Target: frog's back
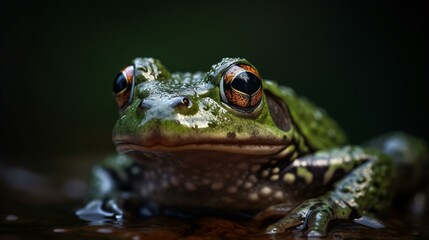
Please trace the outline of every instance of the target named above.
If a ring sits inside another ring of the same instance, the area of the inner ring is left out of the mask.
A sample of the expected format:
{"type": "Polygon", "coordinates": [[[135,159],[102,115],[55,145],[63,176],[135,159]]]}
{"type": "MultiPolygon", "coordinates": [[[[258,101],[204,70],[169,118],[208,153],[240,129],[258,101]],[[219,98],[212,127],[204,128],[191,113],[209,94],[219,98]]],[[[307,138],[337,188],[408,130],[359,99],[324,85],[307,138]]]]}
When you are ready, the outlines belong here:
{"type": "Polygon", "coordinates": [[[324,110],[316,106],[307,99],[299,96],[290,88],[284,86],[280,86],[273,82],[265,80],[264,85],[264,89],[280,99],[286,106],[291,116],[293,124],[304,137],[313,150],[326,149],[343,145],[346,143],[346,138],[344,132],[334,120],[328,116],[324,110]]]}

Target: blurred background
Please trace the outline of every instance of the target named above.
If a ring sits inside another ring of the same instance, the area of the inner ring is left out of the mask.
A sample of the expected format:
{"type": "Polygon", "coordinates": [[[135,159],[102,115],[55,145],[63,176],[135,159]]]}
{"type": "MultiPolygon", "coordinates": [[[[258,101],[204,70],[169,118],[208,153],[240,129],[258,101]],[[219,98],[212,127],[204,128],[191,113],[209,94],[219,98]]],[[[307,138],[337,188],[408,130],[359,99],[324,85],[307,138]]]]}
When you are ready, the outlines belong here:
{"type": "MultiPolygon", "coordinates": [[[[61,184],[64,176],[87,176],[92,164],[115,151],[111,139],[111,130],[118,115],[111,91],[113,77],[135,57],[157,57],[172,71],[206,71],[223,57],[245,57],[258,68],[263,78],[275,80],[294,89],[328,111],[346,131],[351,142],[359,143],[379,134],[399,130],[429,139],[428,34],[428,8],[416,1],[387,1],[383,2],[343,1],[332,2],[286,1],[281,2],[251,1],[153,1],[92,3],[88,1],[57,1],[52,3],[20,0],[1,4],[0,11],[1,16],[0,55],[2,69],[0,91],[1,122],[0,165],[5,166],[2,177],[13,167],[28,169],[43,176],[52,176],[46,181],[61,184]]],[[[78,182],[72,182],[69,188],[74,189],[82,185],[78,182]]]]}

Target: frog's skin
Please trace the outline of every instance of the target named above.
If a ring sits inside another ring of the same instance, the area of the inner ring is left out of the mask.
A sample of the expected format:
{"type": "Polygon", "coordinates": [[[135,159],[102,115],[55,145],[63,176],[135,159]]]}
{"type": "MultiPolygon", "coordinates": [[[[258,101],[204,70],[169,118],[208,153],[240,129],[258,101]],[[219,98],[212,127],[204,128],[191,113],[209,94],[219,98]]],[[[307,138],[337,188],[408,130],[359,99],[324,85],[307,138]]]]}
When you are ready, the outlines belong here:
{"type": "Polygon", "coordinates": [[[93,201],[76,213],[81,216],[90,214],[98,208],[97,214],[123,218],[122,200],[129,198],[138,198],[140,203],[153,209],[212,209],[226,211],[261,211],[255,219],[262,220],[276,216],[284,216],[266,229],[266,233],[279,233],[288,228],[299,225],[310,236],[323,236],[330,221],[336,219],[346,219],[369,215],[380,211],[389,205],[394,191],[395,164],[388,155],[398,155],[397,147],[386,155],[380,151],[393,142],[406,150],[399,151],[404,158],[399,157],[398,162],[407,162],[409,157],[404,152],[418,153],[410,163],[413,167],[425,150],[421,142],[402,134],[394,134],[377,140],[379,150],[348,145],[342,129],[322,110],[309,101],[296,95],[293,90],[270,81],[261,79],[255,67],[246,60],[237,58],[225,58],[220,63],[213,65],[208,73],[170,73],[158,60],[150,58],[138,58],[119,74],[114,83],[114,94],[121,114],[113,130],[113,140],[120,154],[106,160],[103,165],[95,167],[93,172],[92,195],[93,201]],[[239,79],[237,73],[242,73],[245,78],[239,79]],[[251,95],[250,101],[245,100],[251,95]]]}

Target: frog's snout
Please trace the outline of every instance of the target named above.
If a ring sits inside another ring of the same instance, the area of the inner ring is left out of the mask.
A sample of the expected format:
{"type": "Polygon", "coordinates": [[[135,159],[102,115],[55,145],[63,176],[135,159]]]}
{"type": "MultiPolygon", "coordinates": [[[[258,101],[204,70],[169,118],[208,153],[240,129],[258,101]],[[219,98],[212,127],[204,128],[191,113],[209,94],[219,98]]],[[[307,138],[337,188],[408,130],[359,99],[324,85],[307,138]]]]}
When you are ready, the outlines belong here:
{"type": "Polygon", "coordinates": [[[138,110],[140,113],[145,112],[149,110],[154,108],[163,109],[167,110],[169,107],[172,111],[173,110],[179,111],[188,109],[192,107],[193,103],[191,99],[189,97],[185,96],[180,96],[169,99],[167,102],[165,99],[159,100],[142,100],[138,107],[138,110]]]}

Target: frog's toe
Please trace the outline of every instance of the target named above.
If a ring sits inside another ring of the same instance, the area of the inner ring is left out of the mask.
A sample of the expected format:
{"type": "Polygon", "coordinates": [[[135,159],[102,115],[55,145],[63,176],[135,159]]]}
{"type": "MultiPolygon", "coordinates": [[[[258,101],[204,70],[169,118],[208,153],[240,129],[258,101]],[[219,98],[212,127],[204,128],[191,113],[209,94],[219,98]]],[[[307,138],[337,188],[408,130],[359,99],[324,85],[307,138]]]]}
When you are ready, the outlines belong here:
{"type": "Polygon", "coordinates": [[[291,210],[290,205],[284,204],[275,205],[268,208],[260,213],[256,216],[256,220],[262,220],[270,217],[277,216],[285,216],[275,223],[267,227],[265,231],[268,234],[274,234],[283,232],[287,229],[295,226],[302,225],[305,227],[305,221],[307,216],[310,212],[310,207],[312,206],[311,202],[304,202],[291,210]]]}
{"type": "Polygon", "coordinates": [[[267,227],[266,233],[270,234],[274,234],[283,232],[287,229],[296,226],[301,230],[307,229],[307,237],[322,237],[326,236],[326,230],[330,221],[336,219],[346,219],[350,216],[351,210],[345,203],[336,198],[319,198],[317,199],[310,199],[302,203],[296,207],[287,215],[275,223],[267,227]]]}
{"type": "Polygon", "coordinates": [[[287,229],[298,225],[297,229],[303,230],[307,227],[308,228],[307,233],[307,237],[322,237],[326,236],[326,230],[329,222],[332,218],[332,214],[328,210],[324,209],[311,209],[316,207],[315,206],[309,207],[305,206],[305,207],[290,214],[271,225],[266,228],[266,234],[274,234],[283,232],[287,229]]]}
{"type": "Polygon", "coordinates": [[[103,201],[99,200],[93,200],[88,203],[83,208],[79,209],[76,211],[76,215],[82,218],[85,218],[89,216],[94,216],[96,215],[104,217],[111,217],[115,214],[112,212],[110,212],[103,209],[103,201]]]}
{"type": "Polygon", "coordinates": [[[122,219],[124,215],[124,212],[122,210],[114,200],[109,200],[108,202],[107,200],[105,207],[113,213],[113,216],[117,219],[122,219]]]}
{"type": "Polygon", "coordinates": [[[114,200],[110,200],[106,202],[102,200],[94,200],[90,202],[83,208],[77,210],[76,213],[77,216],[82,219],[91,221],[95,219],[110,218],[122,219],[124,214],[117,204],[114,200]]]}
{"type": "Polygon", "coordinates": [[[326,230],[330,221],[333,219],[331,209],[325,209],[321,208],[323,209],[317,209],[311,212],[307,218],[306,222],[307,222],[308,227],[307,236],[312,237],[322,237],[326,236],[326,230]]]}
{"type": "Polygon", "coordinates": [[[281,219],[275,223],[267,227],[265,231],[268,234],[275,234],[284,232],[287,229],[304,223],[305,217],[305,213],[301,212],[296,212],[298,213],[293,213],[289,214],[281,219]]]}

